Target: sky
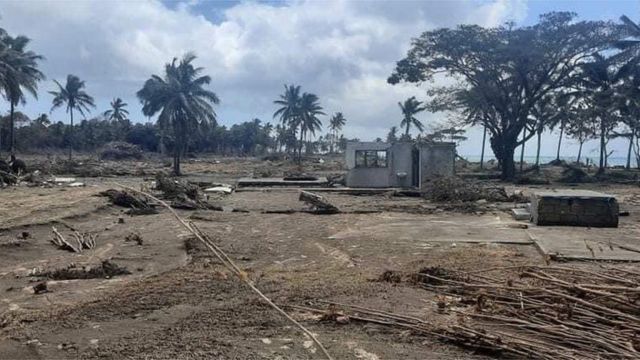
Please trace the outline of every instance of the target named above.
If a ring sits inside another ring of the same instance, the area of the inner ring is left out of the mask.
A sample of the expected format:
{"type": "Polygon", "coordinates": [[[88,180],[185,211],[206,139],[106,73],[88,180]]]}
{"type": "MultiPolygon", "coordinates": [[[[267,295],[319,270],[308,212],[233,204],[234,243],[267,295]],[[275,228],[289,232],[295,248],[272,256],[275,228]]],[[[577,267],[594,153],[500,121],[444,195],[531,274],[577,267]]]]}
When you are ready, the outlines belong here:
{"type": "MultiPolygon", "coordinates": [[[[345,136],[369,140],[385,136],[391,126],[399,124],[401,116],[397,103],[411,96],[426,99],[426,88],[409,84],[389,85],[386,81],[397,61],[403,58],[409,48],[411,39],[430,29],[455,26],[462,23],[492,26],[511,21],[525,25],[535,23],[540,14],[551,11],[569,10],[578,13],[580,19],[618,19],[623,13],[635,20],[640,18],[640,1],[443,0],[425,1],[307,1],[303,0],[259,1],[203,1],[117,0],[87,1],[2,0],[0,4],[0,25],[13,35],[22,34],[32,38],[31,48],[46,58],[41,67],[47,78],[40,86],[39,99],[28,99],[27,105],[19,109],[31,117],[50,112],[52,96],[47,92],[55,89],[54,79],[63,82],[68,74],[74,74],[86,81],[87,92],[94,96],[97,107],[89,116],[98,115],[107,109],[112,98],[119,97],[128,102],[131,120],[137,122],[149,121],[142,114],[135,93],[152,74],[160,74],[164,64],[191,51],[197,55],[196,65],[202,66],[213,79],[210,89],[216,92],[222,101],[216,109],[219,124],[228,125],[257,118],[273,123],[274,101],[282,91],[285,83],[301,85],[303,91],[317,94],[326,113],[342,112],[346,116],[345,136]]],[[[469,140],[461,143],[458,152],[464,155],[478,155],[481,147],[481,129],[468,129],[469,140]]],[[[542,155],[553,155],[557,134],[544,134],[542,155]]],[[[446,118],[441,114],[424,113],[418,116],[427,126],[442,123],[446,118]]],[[[54,121],[68,121],[68,115],[61,108],[49,114],[54,121]]],[[[625,145],[619,141],[612,143],[617,152],[612,156],[624,156],[625,145]]],[[[573,141],[565,141],[566,152],[576,152],[576,146],[573,141]]],[[[594,142],[587,145],[586,154],[596,157],[594,142]]],[[[535,148],[533,139],[527,146],[527,155],[533,155],[535,148]]],[[[0,112],[7,111],[8,105],[0,101],[0,112]]]]}

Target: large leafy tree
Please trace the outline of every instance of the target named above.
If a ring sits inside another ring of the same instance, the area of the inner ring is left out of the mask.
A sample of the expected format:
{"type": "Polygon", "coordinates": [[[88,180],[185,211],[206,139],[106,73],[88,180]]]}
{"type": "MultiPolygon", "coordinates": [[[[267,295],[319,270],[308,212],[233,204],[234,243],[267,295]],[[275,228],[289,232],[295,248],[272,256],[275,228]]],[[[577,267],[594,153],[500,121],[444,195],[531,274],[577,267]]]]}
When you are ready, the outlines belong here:
{"type": "Polygon", "coordinates": [[[216,115],[213,106],[219,103],[219,98],[215,93],[204,88],[211,82],[211,76],[201,75],[204,69],[193,65],[196,56],[189,52],[179,62],[177,58],[166,64],[163,76],[153,75],[145,83],[142,89],[137,92],[138,97],[143,105],[142,111],[145,116],[153,116],[159,113],[158,122],[160,128],[172,130],[175,143],[173,169],[175,175],[181,175],[180,164],[181,155],[186,149],[188,134],[197,128],[203,122],[216,123],[216,115]]]}
{"type": "Polygon", "coordinates": [[[343,128],[346,123],[346,120],[342,112],[336,112],[329,121],[329,130],[331,131],[330,148],[329,150],[332,154],[334,151],[334,146],[337,140],[338,136],[338,132],[343,128]]]}
{"type": "Polygon", "coordinates": [[[72,151],[74,144],[74,139],[73,135],[74,127],[74,111],[79,112],[83,117],[91,110],[89,109],[95,107],[94,98],[84,91],[85,86],[85,82],[75,75],[69,74],[67,77],[66,82],[64,86],[56,80],[53,80],[58,87],[58,91],[49,91],[54,96],[51,111],[63,106],[65,107],[70,116],[69,139],[69,160],[72,160],[72,151]]]}
{"type": "Polygon", "coordinates": [[[421,121],[416,118],[415,115],[426,110],[426,106],[424,106],[422,102],[417,100],[415,96],[407,99],[403,102],[399,102],[398,105],[400,107],[403,117],[400,123],[400,127],[405,129],[405,136],[409,136],[410,129],[412,126],[416,128],[421,132],[424,132],[424,127],[421,121]]]}
{"type": "Polygon", "coordinates": [[[9,102],[10,106],[10,133],[9,138],[11,155],[15,153],[15,107],[26,102],[26,93],[30,94],[37,99],[37,94],[38,82],[44,79],[44,75],[38,68],[38,63],[45,58],[28,49],[30,39],[24,36],[11,37],[4,30],[0,29],[0,91],[9,102]]]}
{"type": "Polygon", "coordinates": [[[515,175],[514,153],[516,148],[536,133],[531,131],[526,137],[518,137],[530,122],[531,115],[536,105],[551,93],[570,85],[574,71],[595,52],[605,49],[618,37],[618,27],[612,23],[597,21],[575,21],[575,14],[567,12],[553,12],[541,15],[539,22],[530,26],[516,27],[511,24],[490,28],[473,25],[462,25],[454,29],[444,28],[425,32],[415,40],[406,58],[398,62],[395,70],[388,80],[392,85],[403,81],[419,84],[432,81],[439,74],[454,78],[462,90],[471,91],[480,100],[454,102],[461,106],[456,109],[450,106],[450,110],[470,112],[468,106],[481,104],[481,116],[469,117],[487,128],[490,134],[490,144],[501,168],[503,179],[512,179],[515,175]]]}

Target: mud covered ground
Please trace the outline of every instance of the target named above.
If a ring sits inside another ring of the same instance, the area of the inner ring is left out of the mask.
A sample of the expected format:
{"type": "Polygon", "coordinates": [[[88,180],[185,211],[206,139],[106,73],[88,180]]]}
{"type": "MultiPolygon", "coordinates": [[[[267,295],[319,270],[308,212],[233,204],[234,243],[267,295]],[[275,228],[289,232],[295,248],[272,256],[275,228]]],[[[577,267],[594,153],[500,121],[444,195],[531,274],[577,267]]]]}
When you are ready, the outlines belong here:
{"type": "MultiPolygon", "coordinates": [[[[0,191],[0,359],[212,359],[296,359],[323,358],[314,344],[236,279],[163,209],[159,214],[130,217],[96,193],[123,183],[135,187],[145,182],[145,176],[131,174],[114,177],[79,178],[87,187],[14,187],[0,191]],[[50,243],[53,226],[67,236],[74,230],[97,233],[96,247],[78,254],[58,249],[50,243]],[[53,279],[42,275],[56,270],[96,268],[106,260],[128,270],[130,274],[83,279],[53,279]],[[33,286],[46,280],[48,292],[34,294],[33,286]]],[[[426,266],[468,270],[523,264],[544,264],[546,260],[529,240],[527,230],[511,219],[507,211],[513,204],[505,203],[474,205],[473,209],[430,203],[420,198],[326,194],[328,200],[345,210],[377,210],[373,213],[321,215],[296,212],[289,214],[264,214],[269,209],[304,209],[298,198],[298,190],[273,189],[264,191],[245,191],[209,199],[225,208],[243,208],[244,214],[227,211],[179,211],[213,238],[255,282],[257,287],[315,333],[335,359],[481,359],[495,357],[394,328],[355,322],[340,324],[320,321],[319,316],[286,306],[320,305],[319,301],[341,302],[414,316],[441,326],[458,321],[454,316],[437,312],[437,296],[409,282],[378,281],[387,269],[407,276],[426,266]]],[[[255,160],[207,160],[185,163],[185,171],[194,178],[226,182],[263,170],[265,163],[255,160]]],[[[624,210],[630,210],[630,217],[621,218],[625,235],[638,235],[638,188],[634,186],[589,184],[589,188],[618,194],[624,210]]],[[[307,165],[306,172],[325,174],[339,171],[333,166],[307,165]]],[[[271,177],[288,170],[290,164],[272,165],[271,177]]],[[[565,264],[578,267],[599,267],[600,263],[580,262],[565,264]]],[[[163,168],[163,164],[143,165],[150,172],[163,168]]],[[[137,166],[123,162],[116,165],[125,168],[137,166]]],[[[636,268],[635,263],[615,265],[636,268]]]]}

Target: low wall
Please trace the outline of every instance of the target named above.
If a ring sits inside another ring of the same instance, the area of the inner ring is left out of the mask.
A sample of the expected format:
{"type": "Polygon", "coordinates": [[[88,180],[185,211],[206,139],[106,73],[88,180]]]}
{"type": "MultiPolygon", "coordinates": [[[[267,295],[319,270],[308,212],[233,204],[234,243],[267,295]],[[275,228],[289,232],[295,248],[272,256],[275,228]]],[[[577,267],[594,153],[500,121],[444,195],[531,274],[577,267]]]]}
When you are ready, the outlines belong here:
{"type": "Polygon", "coordinates": [[[618,222],[619,208],[617,200],[612,196],[592,191],[580,190],[563,190],[559,191],[552,191],[536,192],[532,194],[531,201],[531,211],[532,221],[537,225],[556,225],[575,226],[598,227],[618,227],[618,222]]]}

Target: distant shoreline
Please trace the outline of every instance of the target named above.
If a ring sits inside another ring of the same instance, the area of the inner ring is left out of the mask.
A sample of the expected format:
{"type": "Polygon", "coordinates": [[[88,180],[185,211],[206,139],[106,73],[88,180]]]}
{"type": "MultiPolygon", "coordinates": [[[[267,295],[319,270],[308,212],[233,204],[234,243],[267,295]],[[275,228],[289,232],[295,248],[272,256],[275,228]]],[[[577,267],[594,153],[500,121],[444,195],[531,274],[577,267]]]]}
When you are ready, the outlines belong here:
{"type": "MultiPolygon", "coordinates": [[[[608,162],[609,166],[622,166],[626,165],[626,157],[609,157],[608,162]]],[[[480,155],[459,155],[464,159],[471,162],[480,162],[480,155]]],[[[545,164],[551,162],[557,158],[554,156],[540,156],[540,163],[545,164]]],[[[586,159],[589,158],[591,163],[597,164],[599,160],[598,157],[589,156],[587,157],[582,157],[581,162],[586,162],[586,159]]],[[[569,162],[575,162],[578,158],[574,156],[561,156],[560,159],[569,162]]],[[[531,164],[535,163],[536,157],[534,156],[524,156],[524,162],[531,164]]],[[[485,156],[484,161],[496,160],[494,156],[485,156]]],[[[635,157],[632,156],[631,162],[631,166],[634,168],[636,164],[635,157]]],[[[518,155],[517,157],[514,157],[516,163],[519,163],[520,159],[518,155]]]]}

